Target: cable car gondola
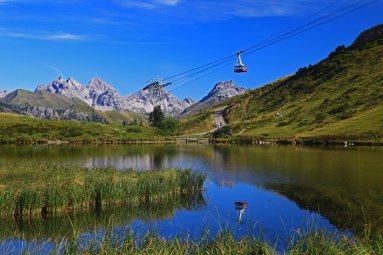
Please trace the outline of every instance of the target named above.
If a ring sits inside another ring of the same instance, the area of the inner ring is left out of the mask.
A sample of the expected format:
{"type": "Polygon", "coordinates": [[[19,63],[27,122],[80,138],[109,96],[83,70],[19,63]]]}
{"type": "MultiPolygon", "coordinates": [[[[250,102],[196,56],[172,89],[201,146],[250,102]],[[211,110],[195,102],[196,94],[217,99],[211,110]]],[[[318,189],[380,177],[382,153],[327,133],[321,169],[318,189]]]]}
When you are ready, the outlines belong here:
{"type": "Polygon", "coordinates": [[[234,72],[238,73],[242,73],[247,72],[247,67],[242,63],[241,54],[245,51],[241,51],[236,54],[237,56],[236,64],[234,68],[234,72]]]}

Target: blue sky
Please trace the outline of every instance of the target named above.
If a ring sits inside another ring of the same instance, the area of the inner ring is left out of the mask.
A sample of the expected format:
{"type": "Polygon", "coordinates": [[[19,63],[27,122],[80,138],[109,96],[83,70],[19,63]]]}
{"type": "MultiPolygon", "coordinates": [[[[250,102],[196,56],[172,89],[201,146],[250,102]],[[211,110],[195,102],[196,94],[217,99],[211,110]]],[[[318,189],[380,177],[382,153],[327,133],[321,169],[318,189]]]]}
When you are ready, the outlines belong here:
{"type": "MultiPolygon", "coordinates": [[[[99,76],[114,86],[124,95],[136,92],[145,85],[145,81],[156,76],[167,77],[232,54],[257,43],[332,3],[340,4],[354,1],[274,0],[264,1],[256,0],[209,1],[205,0],[63,0],[0,0],[0,89],[12,90],[18,88],[33,90],[37,85],[48,83],[60,75],[74,78],[85,84],[94,76],[99,76]]],[[[248,66],[249,72],[245,74],[236,74],[232,71],[234,63],[204,78],[172,91],[177,96],[201,99],[217,81],[232,79],[239,85],[248,88],[255,88],[283,76],[294,73],[298,68],[315,63],[324,58],[340,44],[349,45],[361,31],[383,22],[383,1],[377,1],[371,5],[318,27],[244,57],[244,61],[248,66]]]]}

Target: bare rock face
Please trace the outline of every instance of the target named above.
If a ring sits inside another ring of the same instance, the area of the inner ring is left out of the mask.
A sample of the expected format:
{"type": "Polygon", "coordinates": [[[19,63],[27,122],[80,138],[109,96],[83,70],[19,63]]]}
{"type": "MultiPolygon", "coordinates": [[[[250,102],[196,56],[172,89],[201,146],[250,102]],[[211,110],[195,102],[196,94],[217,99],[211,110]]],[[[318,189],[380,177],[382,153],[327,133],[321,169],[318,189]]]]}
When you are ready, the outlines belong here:
{"type": "Polygon", "coordinates": [[[36,89],[36,91],[44,90],[51,93],[64,95],[70,98],[75,97],[79,98],[85,102],[89,102],[89,98],[87,94],[87,89],[80,83],[74,79],[69,77],[66,81],[64,78],[60,77],[59,78],[55,80],[50,84],[46,86],[42,85],[38,86],[36,89]]]}
{"type": "Polygon", "coordinates": [[[23,108],[21,111],[21,113],[27,116],[29,116],[44,119],[55,120],[59,120],[61,119],[60,116],[57,111],[54,110],[50,108],[38,106],[39,107],[34,106],[33,107],[23,108]]]}
{"type": "Polygon", "coordinates": [[[193,103],[190,101],[181,100],[163,88],[160,88],[160,91],[154,89],[149,87],[148,89],[142,90],[136,93],[129,96],[125,97],[125,108],[135,112],[147,114],[153,111],[155,105],[160,105],[163,110],[166,114],[175,116],[180,114],[185,108],[190,106],[193,103]]]}
{"type": "Polygon", "coordinates": [[[217,83],[207,96],[200,100],[199,103],[208,102],[212,102],[217,103],[235,96],[238,95],[245,93],[247,90],[236,85],[234,83],[231,79],[229,81],[217,83]]]}
{"type": "Polygon", "coordinates": [[[217,83],[214,87],[208,94],[208,95],[201,100],[197,103],[192,105],[184,110],[182,114],[188,115],[186,114],[193,114],[206,109],[215,105],[216,104],[235,96],[245,93],[248,90],[243,88],[236,86],[233,81],[229,79],[229,81],[217,83]]]}
{"type": "Polygon", "coordinates": [[[0,90],[0,98],[4,98],[6,96],[10,93],[10,91],[4,90],[0,90]]]}
{"type": "Polygon", "coordinates": [[[55,110],[51,108],[39,106],[34,106],[30,107],[20,108],[17,112],[17,113],[32,117],[43,119],[54,120],[73,120],[89,122],[98,122],[105,123],[106,121],[104,118],[98,115],[90,115],[86,113],[81,112],[77,112],[71,108],[64,111],[60,110],[55,110]]]}
{"type": "Polygon", "coordinates": [[[90,105],[98,110],[105,111],[109,111],[115,109],[122,109],[123,103],[123,99],[113,86],[107,83],[100,78],[96,77],[91,79],[86,88],[87,88],[90,97],[92,101],[90,105]]]}

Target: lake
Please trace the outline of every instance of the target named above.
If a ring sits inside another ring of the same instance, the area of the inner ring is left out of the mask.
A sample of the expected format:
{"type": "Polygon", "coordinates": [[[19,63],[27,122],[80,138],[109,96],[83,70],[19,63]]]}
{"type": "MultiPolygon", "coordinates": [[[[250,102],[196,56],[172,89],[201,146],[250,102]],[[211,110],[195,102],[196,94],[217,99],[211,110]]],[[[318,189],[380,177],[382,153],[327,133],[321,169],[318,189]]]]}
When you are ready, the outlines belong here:
{"type": "Polygon", "coordinates": [[[53,244],[47,239],[56,239],[73,235],[73,228],[80,232],[81,240],[101,238],[106,230],[110,230],[117,235],[123,236],[126,231],[133,231],[143,234],[152,229],[164,237],[187,236],[198,238],[208,229],[213,235],[221,230],[230,230],[238,237],[249,234],[263,238],[276,245],[278,250],[283,250],[289,243],[291,236],[299,230],[303,232],[316,229],[353,235],[363,232],[366,224],[370,224],[374,230],[383,230],[383,147],[313,147],[266,145],[249,146],[225,145],[220,146],[198,145],[127,145],[93,146],[66,146],[0,146],[0,160],[32,160],[83,165],[90,168],[104,166],[113,166],[122,170],[131,168],[143,171],[148,169],[187,168],[207,173],[208,179],[203,196],[191,199],[184,198],[164,204],[156,204],[141,208],[109,208],[97,213],[89,212],[68,216],[54,217],[44,221],[39,219],[20,222],[0,218],[0,253],[39,248],[39,253],[48,253],[53,244]],[[240,208],[235,206],[235,202],[244,202],[240,208]]]}

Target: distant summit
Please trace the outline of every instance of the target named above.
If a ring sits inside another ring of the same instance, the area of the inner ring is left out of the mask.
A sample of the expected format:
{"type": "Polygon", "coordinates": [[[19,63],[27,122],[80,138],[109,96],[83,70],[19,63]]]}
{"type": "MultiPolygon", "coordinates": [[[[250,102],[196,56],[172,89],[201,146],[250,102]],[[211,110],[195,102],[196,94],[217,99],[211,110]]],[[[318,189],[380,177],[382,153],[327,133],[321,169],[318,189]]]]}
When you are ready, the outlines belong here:
{"type": "Polygon", "coordinates": [[[208,102],[212,102],[217,103],[237,95],[242,94],[247,91],[246,90],[246,89],[236,86],[232,80],[228,80],[230,81],[222,82],[222,81],[216,84],[213,89],[209,92],[207,96],[200,100],[199,103],[208,102]]]}
{"type": "Polygon", "coordinates": [[[208,108],[216,104],[233,97],[244,93],[248,90],[237,86],[232,80],[230,80],[225,82],[222,81],[217,83],[210,92],[209,92],[207,96],[206,96],[196,104],[195,104],[188,108],[182,113],[184,114],[190,114],[198,112],[208,108]]]}
{"type": "Polygon", "coordinates": [[[136,93],[126,97],[124,102],[126,108],[132,111],[140,113],[149,113],[153,111],[154,107],[158,100],[155,95],[160,95],[160,104],[162,109],[168,114],[173,116],[178,115],[184,111],[184,109],[192,105],[194,101],[190,100],[182,100],[178,98],[169,92],[162,88],[158,91],[153,88],[149,87],[148,89],[143,89],[136,93]]]}

